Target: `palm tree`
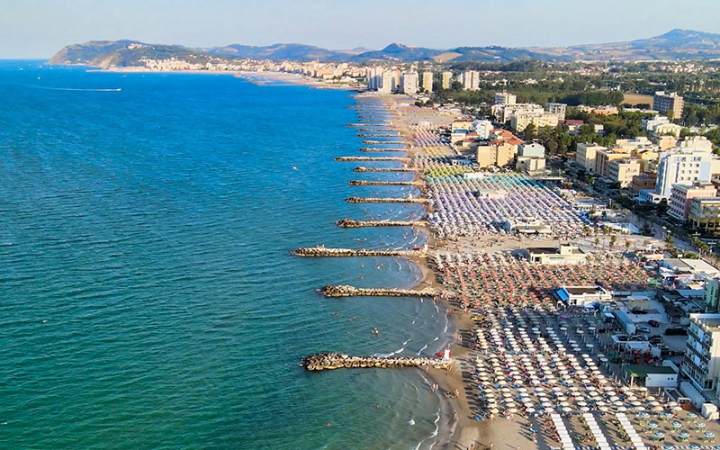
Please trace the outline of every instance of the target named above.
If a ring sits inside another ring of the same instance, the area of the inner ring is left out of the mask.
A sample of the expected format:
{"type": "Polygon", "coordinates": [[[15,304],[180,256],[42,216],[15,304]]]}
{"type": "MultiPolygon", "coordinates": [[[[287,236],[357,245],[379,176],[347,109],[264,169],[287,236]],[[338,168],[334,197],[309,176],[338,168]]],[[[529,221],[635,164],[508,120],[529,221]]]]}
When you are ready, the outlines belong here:
{"type": "Polygon", "coordinates": [[[594,243],[596,247],[599,246],[600,240],[597,236],[596,238],[595,236],[594,243]]]}
{"type": "Polygon", "coordinates": [[[612,235],[609,242],[609,248],[612,252],[612,250],[614,246],[617,242],[617,237],[616,235],[612,235]]]}
{"type": "Polygon", "coordinates": [[[629,252],[630,247],[631,247],[631,241],[626,239],[624,243],[625,247],[626,253],[629,252]]]}
{"type": "Polygon", "coordinates": [[[670,251],[670,250],[673,246],[675,242],[675,239],[670,235],[668,235],[665,239],[666,247],[666,251],[670,251]]]}

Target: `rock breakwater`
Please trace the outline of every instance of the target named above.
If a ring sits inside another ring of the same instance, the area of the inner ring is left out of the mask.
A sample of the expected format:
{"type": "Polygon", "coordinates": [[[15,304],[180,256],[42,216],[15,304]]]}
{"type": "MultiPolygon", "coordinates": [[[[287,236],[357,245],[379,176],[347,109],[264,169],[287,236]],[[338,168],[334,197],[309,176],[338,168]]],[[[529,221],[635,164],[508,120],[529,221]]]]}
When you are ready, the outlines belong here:
{"type": "Polygon", "coordinates": [[[364,356],[353,356],[337,353],[320,353],[305,357],[301,361],[301,366],[310,371],[314,371],[331,370],[343,368],[398,368],[413,367],[440,366],[445,368],[450,365],[450,361],[438,358],[416,357],[386,357],[364,356]]]}
{"type": "Polygon", "coordinates": [[[348,203],[426,203],[430,202],[430,199],[422,198],[377,198],[369,197],[365,198],[361,197],[349,197],[344,200],[348,203]]]}
{"type": "Polygon", "coordinates": [[[297,256],[312,257],[352,257],[375,256],[384,256],[421,257],[426,256],[424,252],[417,250],[383,250],[361,249],[329,248],[321,247],[311,247],[307,248],[297,248],[290,253],[297,256]]]}
{"type": "Polygon", "coordinates": [[[389,152],[403,152],[406,150],[403,148],[380,148],[364,147],[359,149],[360,152],[367,153],[389,152]]]}
{"type": "Polygon", "coordinates": [[[417,226],[421,227],[426,225],[426,223],[421,221],[360,221],[346,218],[339,221],[336,221],[336,225],[343,228],[377,227],[400,226],[417,226]]]}
{"type": "Polygon", "coordinates": [[[379,181],[357,180],[352,180],[348,182],[348,185],[353,186],[424,186],[424,183],[421,181],[379,181]]]}
{"type": "Polygon", "coordinates": [[[361,143],[367,145],[407,145],[407,141],[387,141],[369,140],[365,140],[361,143]]]}
{"type": "Polygon", "coordinates": [[[363,157],[346,156],[342,157],[336,157],[335,161],[341,162],[356,161],[393,161],[406,162],[404,163],[410,162],[410,158],[406,157],[363,157]]]}
{"type": "Polygon", "coordinates": [[[363,172],[418,172],[422,170],[418,168],[405,167],[395,168],[370,168],[361,166],[353,169],[354,172],[362,173],[363,172]]]}
{"type": "Polygon", "coordinates": [[[386,288],[359,288],[348,285],[326,285],[319,291],[323,296],[331,298],[344,297],[367,296],[408,297],[435,297],[441,294],[437,289],[427,288],[421,290],[386,288]]]}

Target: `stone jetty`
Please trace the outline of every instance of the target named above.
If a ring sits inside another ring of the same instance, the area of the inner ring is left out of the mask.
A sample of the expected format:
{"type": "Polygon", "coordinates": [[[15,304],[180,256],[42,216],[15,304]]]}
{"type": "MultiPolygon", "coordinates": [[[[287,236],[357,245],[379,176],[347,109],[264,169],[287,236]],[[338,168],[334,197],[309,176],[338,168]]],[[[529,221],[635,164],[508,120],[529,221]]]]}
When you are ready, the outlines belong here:
{"type": "Polygon", "coordinates": [[[396,133],[360,133],[359,132],[358,137],[369,138],[396,138],[401,137],[396,133]]]}
{"type": "Polygon", "coordinates": [[[352,180],[348,182],[348,185],[353,186],[424,186],[424,182],[420,181],[379,181],[357,180],[352,180]]]}
{"type": "Polygon", "coordinates": [[[426,223],[421,221],[360,221],[346,218],[336,222],[337,227],[348,228],[375,227],[383,227],[406,226],[412,227],[413,226],[421,227],[426,225],[426,223]]]}
{"type": "Polygon", "coordinates": [[[392,257],[396,256],[420,258],[425,256],[424,251],[414,250],[383,250],[361,249],[332,248],[318,247],[310,247],[308,248],[297,248],[290,253],[296,256],[311,257],[374,257],[376,256],[385,257],[383,256],[392,257]]]}
{"type": "Polygon", "coordinates": [[[388,125],[384,123],[349,123],[345,126],[352,127],[387,127],[388,125]]]}
{"type": "Polygon", "coordinates": [[[403,148],[378,148],[368,147],[364,147],[359,149],[360,152],[370,152],[368,153],[377,152],[403,152],[407,149],[403,148]]]}
{"type": "Polygon", "coordinates": [[[397,161],[406,163],[410,162],[410,158],[406,157],[362,157],[346,156],[344,157],[336,157],[335,161],[343,162],[354,161],[397,161]]]}
{"type": "Polygon", "coordinates": [[[340,297],[373,296],[402,297],[434,297],[441,294],[437,289],[427,288],[421,290],[386,288],[359,288],[348,285],[326,285],[319,291],[323,296],[335,298],[340,297]]]}
{"type": "Polygon", "coordinates": [[[301,361],[301,366],[310,371],[314,371],[331,370],[343,368],[398,368],[431,366],[447,368],[451,363],[451,361],[438,358],[416,357],[387,357],[365,356],[353,356],[337,353],[320,353],[305,357],[301,361]]]}
{"type": "Polygon", "coordinates": [[[407,141],[385,141],[369,140],[365,140],[361,143],[367,145],[407,145],[407,141]]]}
{"type": "Polygon", "coordinates": [[[395,168],[371,168],[360,166],[362,167],[357,167],[352,170],[355,172],[361,172],[359,173],[366,172],[419,172],[422,170],[418,168],[405,167],[395,168]]]}
{"type": "Polygon", "coordinates": [[[385,198],[363,197],[350,197],[345,199],[345,202],[350,203],[428,203],[432,200],[424,198],[385,198]]]}

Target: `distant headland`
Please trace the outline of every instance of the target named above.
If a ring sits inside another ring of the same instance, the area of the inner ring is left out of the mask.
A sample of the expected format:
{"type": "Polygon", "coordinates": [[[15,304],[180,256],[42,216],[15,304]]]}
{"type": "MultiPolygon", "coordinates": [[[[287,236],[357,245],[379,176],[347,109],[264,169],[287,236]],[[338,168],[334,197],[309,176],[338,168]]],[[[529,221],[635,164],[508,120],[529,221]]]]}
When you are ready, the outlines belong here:
{"type": "Polygon", "coordinates": [[[217,70],[231,66],[240,70],[247,70],[248,61],[258,62],[263,61],[269,65],[285,62],[323,62],[363,64],[377,62],[406,63],[413,62],[446,63],[481,62],[508,63],[521,60],[533,60],[561,63],[599,61],[663,61],[708,60],[720,58],[720,34],[676,29],[662,35],[650,38],[625,42],[546,48],[535,47],[513,48],[499,46],[463,47],[442,50],[408,46],[393,43],[381,50],[329,50],[314,46],[299,44],[277,44],[269,46],[251,46],[235,44],[226,46],[209,48],[190,48],[178,45],[159,45],[130,40],[106,41],[94,41],[66,46],[49,60],[49,64],[88,65],[103,68],[145,68],[151,70],[163,70],[163,65],[174,65],[184,68],[170,70],[201,70],[210,66],[217,70]]]}

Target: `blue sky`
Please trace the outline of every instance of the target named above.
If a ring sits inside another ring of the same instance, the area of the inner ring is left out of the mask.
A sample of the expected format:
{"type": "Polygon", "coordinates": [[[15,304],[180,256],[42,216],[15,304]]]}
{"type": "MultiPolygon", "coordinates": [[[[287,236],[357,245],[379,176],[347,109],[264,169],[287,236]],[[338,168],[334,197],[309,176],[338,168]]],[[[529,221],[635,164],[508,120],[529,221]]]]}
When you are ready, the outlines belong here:
{"type": "Polygon", "coordinates": [[[0,0],[0,58],[48,58],[65,45],[95,40],[134,39],[150,43],[177,44],[196,47],[206,47],[230,44],[267,45],[275,43],[305,43],[332,49],[363,47],[378,49],[392,42],[435,48],[492,45],[515,46],[552,46],[622,41],[655,36],[675,28],[720,33],[720,3],[716,0],[512,0],[508,1],[492,0],[213,0],[0,0]]]}

